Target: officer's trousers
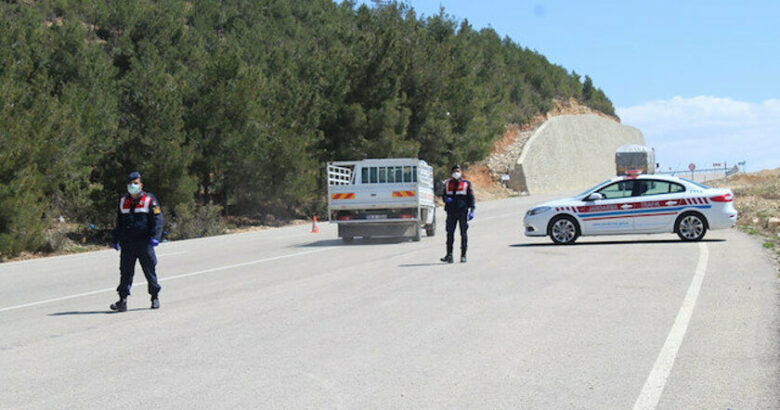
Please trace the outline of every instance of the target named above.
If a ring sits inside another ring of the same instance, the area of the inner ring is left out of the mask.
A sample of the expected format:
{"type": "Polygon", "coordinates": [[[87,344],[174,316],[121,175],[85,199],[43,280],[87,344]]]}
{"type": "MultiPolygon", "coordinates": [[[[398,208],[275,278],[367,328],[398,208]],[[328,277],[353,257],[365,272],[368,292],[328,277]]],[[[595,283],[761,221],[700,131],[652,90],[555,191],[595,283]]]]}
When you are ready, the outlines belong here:
{"type": "Polygon", "coordinates": [[[133,280],[136,260],[140,262],[142,269],[147,280],[149,294],[156,297],[162,287],[158,283],[156,272],[157,259],[153,247],[145,241],[144,242],[122,243],[121,248],[120,272],[121,276],[120,283],[117,290],[121,298],[125,298],[129,295],[133,280]]]}
{"type": "Polygon", "coordinates": [[[446,226],[447,238],[446,247],[447,245],[447,255],[452,255],[454,240],[454,234],[457,223],[460,227],[461,245],[461,255],[465,257],[468,245],[468,237],[467,233],[468,227],[468,209],[460,211],[447,212],[446,226]]]}

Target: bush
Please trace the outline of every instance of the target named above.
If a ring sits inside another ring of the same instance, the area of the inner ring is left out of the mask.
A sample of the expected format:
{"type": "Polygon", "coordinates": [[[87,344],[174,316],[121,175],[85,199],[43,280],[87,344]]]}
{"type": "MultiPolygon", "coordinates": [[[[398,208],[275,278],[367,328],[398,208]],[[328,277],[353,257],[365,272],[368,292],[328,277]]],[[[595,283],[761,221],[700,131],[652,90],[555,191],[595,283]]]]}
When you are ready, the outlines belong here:
{"type": "Polygon", "coordinates": [[[172,220],[169,226],[169,239],[185,239],[216,235],[226,232],[226,227],[221,216],[222,207],[210,202],[209,204],[197,206],[188,206],[184,204],[177,205],[174,211],[175,215],[172,220]]]}

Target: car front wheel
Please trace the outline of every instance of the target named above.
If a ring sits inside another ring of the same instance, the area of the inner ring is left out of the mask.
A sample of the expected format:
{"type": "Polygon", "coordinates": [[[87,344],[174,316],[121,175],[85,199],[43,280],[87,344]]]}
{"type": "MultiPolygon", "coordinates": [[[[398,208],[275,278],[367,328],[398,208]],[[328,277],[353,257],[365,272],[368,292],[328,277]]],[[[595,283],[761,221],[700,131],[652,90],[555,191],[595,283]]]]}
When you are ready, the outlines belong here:
{"type": "Polygon", "coordinates": [[[694,213],[688,213],[679,217],[676,224],[675,230],[679,237],[684,241],[698,241],[703,238],[707,230],[706,224],[704,218],[698,214],[694,213]]]}
{"type": "Polygon", "coordinates": [[[574,243],[580,234],[579,228],[577,222],[572,218],[568,216],[556,216],[550,223],[548,230],[550,236],[554,243],[559,244],[570,244],[574,243]]]}

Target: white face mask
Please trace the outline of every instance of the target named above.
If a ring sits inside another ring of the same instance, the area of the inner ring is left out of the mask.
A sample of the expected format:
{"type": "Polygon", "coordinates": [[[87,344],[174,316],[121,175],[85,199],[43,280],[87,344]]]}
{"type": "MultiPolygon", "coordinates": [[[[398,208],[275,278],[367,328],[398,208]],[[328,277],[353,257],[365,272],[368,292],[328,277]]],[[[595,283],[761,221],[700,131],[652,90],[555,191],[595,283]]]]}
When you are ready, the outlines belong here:
{"type": "Polygon", "coordinates": [[[140,192],[141,190],[141,188],[139,184],[132,183],[127,185],[127,189],[129,194],[134,195],[140,192]]]}
{"type": "Polygon", "coordinates": [[[461,172],[453,172],[452,174],[452,178],[456,179],[460,179],[461,175],[462,175],[461,172]]]}

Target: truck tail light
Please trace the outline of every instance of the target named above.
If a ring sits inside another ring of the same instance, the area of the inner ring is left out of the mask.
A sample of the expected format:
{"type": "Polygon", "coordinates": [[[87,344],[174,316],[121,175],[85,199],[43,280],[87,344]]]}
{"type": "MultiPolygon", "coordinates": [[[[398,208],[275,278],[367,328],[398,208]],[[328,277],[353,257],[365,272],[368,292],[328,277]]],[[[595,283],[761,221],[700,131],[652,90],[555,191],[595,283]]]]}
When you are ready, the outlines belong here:
{"type": "Polygon", "coordinates": [[[340,221],[344,221],[353,220],[354,218],[354,216],[339,216],[337,219],[340,221]]]}
{"type": "Polygon", "coordinates": [[[408,219],[414,219],[415,217],[414,215],[410,214],[403,214],[399,215],[399,218],[408,219]]]}
{"type": "Polygon", "coordinates": [[[637,178],[642,172],[642,170],[640,169],[629,169],[625,171],[626,173],[625,179],[626,178],[637,178]]]}
{"type": "Polygon", "coordinates": [[[711,201],[716,202],[729,202],[733,201],[733,194],[729,193],[728,193],[716,196],[710,198],[711,201]]]}

